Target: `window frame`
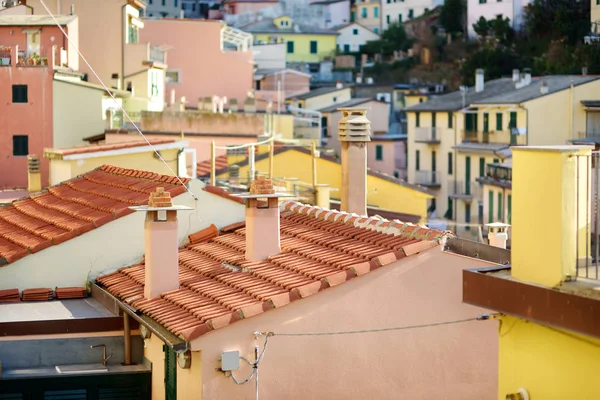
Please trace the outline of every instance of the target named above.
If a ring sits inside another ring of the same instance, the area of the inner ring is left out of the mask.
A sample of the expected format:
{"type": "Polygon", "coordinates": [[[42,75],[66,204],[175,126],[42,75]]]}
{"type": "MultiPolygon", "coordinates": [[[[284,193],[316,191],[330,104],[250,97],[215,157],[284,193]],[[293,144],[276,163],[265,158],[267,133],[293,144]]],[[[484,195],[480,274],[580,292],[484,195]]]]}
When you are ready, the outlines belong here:
{"type": "Polygon", "coordinates": [[[13,135],[12,139],[13,145],[12,153],[13,157],[27,157],[29,154],[29,146],[28,135],[13,135]],[[24,154],[16,154],[17,152],[16,151],[17,147],[22,147],[23,143],[22,142],[20,146],[16,146],[17,142],[17,139],[23,139],[23,137],[25,141],[24,143],[25,149],[24,154]]]}

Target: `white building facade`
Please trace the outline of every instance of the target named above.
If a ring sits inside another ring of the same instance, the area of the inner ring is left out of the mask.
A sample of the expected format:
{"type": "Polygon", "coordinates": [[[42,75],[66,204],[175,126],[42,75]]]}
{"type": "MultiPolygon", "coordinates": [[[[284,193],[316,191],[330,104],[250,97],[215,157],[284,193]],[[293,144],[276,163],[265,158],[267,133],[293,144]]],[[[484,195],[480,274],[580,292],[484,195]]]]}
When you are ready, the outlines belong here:
{"type": "Polygon", "coordinates": [[[345,53],[354,52],[358,52],[363,45],[368,41],[372,41],[379,40],[380,36],[371,30],[357,23],[351,23],[336,29],[339,35],[337,37],[337,49],[345,53]]]}
{"type": "Polygon", "coordinates": [[[468,33],[469,37],[476,37],[477,35],[472,27],[482,16],[487,20],[491,20],[500,16],[503,18],[509,17],[513,29],[518,30],[521,28],[523,23],[524,9],[530,2],[530,0],[468,0],[467,7],[468,33]]]}

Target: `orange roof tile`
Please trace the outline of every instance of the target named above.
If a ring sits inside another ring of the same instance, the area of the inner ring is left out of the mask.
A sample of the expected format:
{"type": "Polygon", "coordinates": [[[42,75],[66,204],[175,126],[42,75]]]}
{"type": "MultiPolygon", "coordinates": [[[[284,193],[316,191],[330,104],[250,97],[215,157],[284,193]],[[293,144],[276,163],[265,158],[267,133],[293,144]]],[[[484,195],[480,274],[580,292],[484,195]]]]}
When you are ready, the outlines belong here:
{"type": "MultiPolygon", "coordinates": [[[[148,146],[148,142],[141,140],[143,141],[138,141],[117,143],[78,147],[57,149],[48,148],[43,150],[46,158],[50,153],[65,156],[77,154],[82,154],[99,152],[138,147],[143,147],[148,146]]],[[[160,144],[175,143],[176,139],[155,139],[153,140],[149,140],[150,144],[154,146],[160,144]]]]}
{"type": "MultiPolygon", "coordinates": [[[[197,177],[205,177],[210,176],[211,168],[211,159],[197,163],[197,177]]],[[[228,167],[228,159],[226,155],[222,155],[215,158],[215,167],[216,171],[223,169],[228,167]]]]}
{"type": "MultiPolygon", "coordinates": [[[[174,197],[186,191],[176,177],[148,172],[105,165],[83,175],[24,198],[13,201],[11,205],[0,209],[0,265],[11,263],[29,254],[63,242],[133,212],[128,206],[146,204],[150,193],[158,187],[163,187],[174,197]]],[[[190,179],[182,179],[186,184],[190,179]]]]}
{"type": "Polygon", "coordinates": [[[281,206],[281,252],[261,262],[245,261],[245,226],[235,224],[222,231],[220,236],[211,235],[211,228],[200,233],[207,241],[191,243],[179,249],[180,289],[164,293],[159,297],[148,300],[143,296],[144,264],[123,268],[113,273],[97,278],[96,282],[120,299],[154,319],[170,331],[188,341],[240,319],[249,317],[311,295],[323,289],[336,285],[407,256],[436,246],[441,239],[451,233],[400,222],[351,215],[337,211],[327,210],[290,201],[281,206]],[[235,271],[223,262],[239,267],[241,271],[235,271]]]}

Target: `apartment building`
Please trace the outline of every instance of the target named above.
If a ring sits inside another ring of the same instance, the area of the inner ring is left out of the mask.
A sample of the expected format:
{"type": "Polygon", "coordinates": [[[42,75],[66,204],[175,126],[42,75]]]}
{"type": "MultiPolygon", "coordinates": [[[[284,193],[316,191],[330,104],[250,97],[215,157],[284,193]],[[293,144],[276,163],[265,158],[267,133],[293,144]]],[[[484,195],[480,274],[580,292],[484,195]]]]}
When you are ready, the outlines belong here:
{"type": "Polygon", "coordinates": [[[174,18],[180,18],[183,8],[182,0],[147,0],[147,4],[144,16],[151,17],[174,18]]]}
{"type": "MultiPolygon", "coordinates": [[[[482,185],[475,179],[485,176],[487,164],[502,164],[508,160],[511,146],[526,145],[558,145],[580,140],[594,140],[595,131],[589,123],[600,115],[592,105],[600,86],[600,77],[584,75],[532,77],[529,71],[514,71],[512,78],[503,78],[485,82],[483,70],[478,70],[475,87],[465,87],[461,90],[436,97],[406,109],[408,122],[408,181],[429,187],[436,193],[436,197],[431,203],[429,209],[430,218],[440,218],[457,223],[455,231],[468,236],[476,234],[475,225],[506,220],[508,210],[494,212],[491,218],[485,218],[482,185]]],[[[506,204],[508,200],[496,200],[506,204]]]]}
{"type": "Polygon", "coordinates": [[[351,21],[355,22],[369,29],[377,34],[381,33],[381,21],[382,17],[381,2],[378,0],[360,0],[351,5],[351,21]]]}

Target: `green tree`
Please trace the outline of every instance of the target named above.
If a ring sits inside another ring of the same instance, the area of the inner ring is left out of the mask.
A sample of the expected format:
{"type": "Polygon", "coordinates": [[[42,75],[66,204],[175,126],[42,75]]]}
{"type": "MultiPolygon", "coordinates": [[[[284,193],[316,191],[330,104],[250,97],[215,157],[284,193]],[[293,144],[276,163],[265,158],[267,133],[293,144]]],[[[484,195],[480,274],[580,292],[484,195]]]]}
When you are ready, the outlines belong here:
{"type": "Polygon", "coordinates": [[[525,9],[524,18],[525,22],[524,26],[527,34],[530,38],[545,39],[547,44],[552,40],[566,40],[565,44],[570,45],[574,45],[580,43],[585,35],[590,32],[590,1],[580,0],[534,0],[525,9]]]}
{"type": "Polygon", "coordinates": [[[387,29],[381,34],[380,40],[367,42],[362,48],[362,52],[371,55],[377,54],[392,55],[396,51],[405,51],[412,46],[412,41],[408,36],[401,23],[396,22],[389,25],[387,29]]]}
{"type": "Polygon", "coordinates": [[[483,38],[485,38],[489,35],[490,31],[490,25],[488,21],[482,16],[481,16],[472,26],[474,30],[477,35],[483,38]]]}
{"type": "Polygon", "coordinates": [[[517,53],[503,46],[496,47],[484,47],[473,53],[463,64],[461,70],[462,79],[464,84],[471,85],[474,83],[475,72],[477,68],[484,68],[487,80],[497,79],[511,74],[513,69],[523,67],[520,59],[517,53]]]}
{"type": "Polygon", "coordinates": [[[447,33],[455,35],[460,33],[464,34],[466,15],[466,0],[446,0],[440,12],[439,19],[440,24],[447,33]]]}

